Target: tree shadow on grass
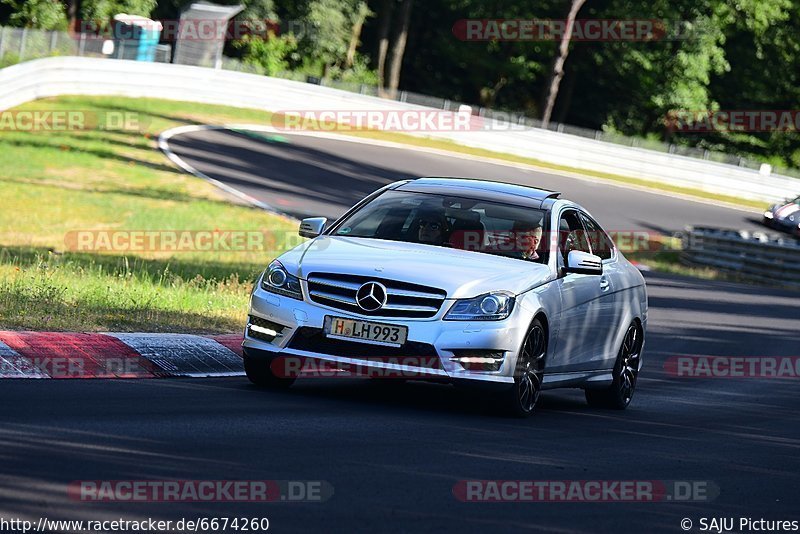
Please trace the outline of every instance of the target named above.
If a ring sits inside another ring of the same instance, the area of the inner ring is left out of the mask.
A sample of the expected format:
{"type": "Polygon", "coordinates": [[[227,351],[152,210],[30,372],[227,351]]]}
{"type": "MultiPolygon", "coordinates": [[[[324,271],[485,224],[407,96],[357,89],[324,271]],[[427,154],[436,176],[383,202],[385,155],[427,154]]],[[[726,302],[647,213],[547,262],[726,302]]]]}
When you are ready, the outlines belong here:
{"type": "MultiPolygon", "coordinates": [[[[113,104],[102,102],[97,102],[92,104],[93,107],[115,111],[119,111],[135,113],[157,118],[164,120],[171,121],[185,125],[211,124],[206,121],[202,121],[197,118],[188,117],[180,115],[174,115],[157,112],[146,108],[136,108],[123,105],[113,104]]],[[[260,111],[263,116],[254,118],[251,120],[260,121],[266,124],[269,117],[266,111],[260,111]]],[[[221,113],[225,114],[228,112],[224,111],[221,113]]]]}
{"type": "Polygon", "coordinates": [[[168,172],[172,174],[183,174],[177,167],[169,165],[150,162],[118,154],[111,150],[98,149],[83,147],[73,144],[66,144],[59,142],[48,142],[44,140],[37,140],[30,138],[26,139],[5,139],[2,144],[8,147],[23,147],[53,149],[57,149],[62,145],[67,147],[71,151],[76,153],[89,154],[102,159],[118,161],[127,164],[133,164],[157,171],[168,172]]]}
{"type": "MultiPolygon", "coordinates": [[[[219,200],[211,198],[195,196],[177,191],[154,187],[140,188],[102,187],[85,187],[73,188],[77,192],[124,195],[140,198],[186,203],[195,203],[199,202],[225,206],[239,206],[252,207],[231,195],[231,200],[219,200]]],[[[17,179],[6,177],[1,177],[0,182],[4,182],[41,187],[49,187],[57,189],[65,189],[57,184],[49,183],[44,179],[17,179]]]]}

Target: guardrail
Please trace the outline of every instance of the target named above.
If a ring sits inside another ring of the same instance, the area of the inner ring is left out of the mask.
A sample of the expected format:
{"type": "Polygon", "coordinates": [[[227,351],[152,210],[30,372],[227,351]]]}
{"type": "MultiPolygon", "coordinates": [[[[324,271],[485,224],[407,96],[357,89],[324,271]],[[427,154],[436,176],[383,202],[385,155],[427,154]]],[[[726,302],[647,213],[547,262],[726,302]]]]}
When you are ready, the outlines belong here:
{"type": "MultiPolygon", "coordinates": [[[[0,111],[38,98],[70,94],[148,97],[260,109],[267,111],[296,110],[384,110],[388,111],[433,109],[405,102],[398,102],[311,84],[245,73],[180,65],[78,57],[57,57],[30,61],[0,70],[0,111]]],[[[678,187],[697,189],[711,193],[767,202],[777,202],[800,193],[800,180],[775,174],[765,175],[751,169],[620,145],[537,128],[510,127],[509,123],[489,119],[485,130],[471,131],[407,132],[412,135],[453,141],[466,146],[535,159],[543,162],[646,180],[678,187]]]]}
{"type": "Polygon", "coordinates": [[[769,284],[800,289],[800,242],[790,237],[774,237],[761,232],[738,231],[699,227],[689,227],[683,239],[681,261],[687,265],[712,267],[721,271],[735,274],[743,279],[769,284]]]}

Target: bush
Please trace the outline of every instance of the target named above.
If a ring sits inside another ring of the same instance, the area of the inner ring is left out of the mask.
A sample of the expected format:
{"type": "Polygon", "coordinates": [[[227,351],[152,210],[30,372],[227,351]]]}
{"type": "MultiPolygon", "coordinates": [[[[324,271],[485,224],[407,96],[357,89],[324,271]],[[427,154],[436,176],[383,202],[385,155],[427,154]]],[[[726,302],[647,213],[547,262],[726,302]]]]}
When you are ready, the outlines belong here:
{"type": "Polygon", "coordinates": [[[275,76],[288,69],[288,57],[297,49],[297,43],[292,35],[278,37],[270,33],[267,39],[250,36],[246,36],[241,40],[235,43],[236,48],[243,50],[243,58],[244,63],[255,66],[260,73],[270,76],[275,76]]]}

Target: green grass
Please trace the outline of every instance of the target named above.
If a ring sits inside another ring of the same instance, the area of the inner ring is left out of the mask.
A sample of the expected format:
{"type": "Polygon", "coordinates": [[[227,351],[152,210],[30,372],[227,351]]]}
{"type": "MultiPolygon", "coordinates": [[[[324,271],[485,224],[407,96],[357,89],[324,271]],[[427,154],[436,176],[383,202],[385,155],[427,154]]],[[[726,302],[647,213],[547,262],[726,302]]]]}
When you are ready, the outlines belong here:
{"type": "Polygon", "coordinates": [[[0,132],[0,186],[4,209],[0,210],[0,328],[41,330],[234,332],[243,328],[251,283],[269,260],[297,242],[295,225],[291,220],[230,202],[215,186],[175,169],[156,147],[156,134],[175,125],[255,121],[267,116],[250,110],[142,99],[65,97],[35,101],[18,109],[104,111],[121,110],[138,114],[141,131],[0,132]],[[249,250],[227,251],[79,253],[71,251],[64,238],[71,232],[105,230],[198,231],[214,230],[257,232],[264,236],[263,245],[249,250]]]}

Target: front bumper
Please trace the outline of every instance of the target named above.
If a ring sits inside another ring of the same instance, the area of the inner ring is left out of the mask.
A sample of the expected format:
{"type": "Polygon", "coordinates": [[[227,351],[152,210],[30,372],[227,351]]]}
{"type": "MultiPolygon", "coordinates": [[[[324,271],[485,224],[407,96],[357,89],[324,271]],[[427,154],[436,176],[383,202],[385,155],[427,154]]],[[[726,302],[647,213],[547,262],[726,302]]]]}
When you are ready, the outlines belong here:
{"type": "Polygon", "coordinates": [[[512,383],[517,354],[527,330],[530,319],[523,319],[521,310],[515,309],[508,319],[501,321],[443,321],[443,317],[453,303],[447,299],[435,317],[427,319],[391,318],[364,316],[306,301],[301,301],[268,292],[258,286],[251,297],[249,322],[245,334],[243,347],[248,357],[265,358],[293,357],[338,363],[350,368],[367,368],[402,373],[406,377],[417,377],[425,379],[440,379],[455,382],[512,383]],[[402,347],[391,347],[354,341],[328,339],[323,332],[325,316],[340,317],[409,327],[407,341],[402,347]],[[490,351],[500,358],[497,370],[475,370],[473,366],[455,361],[461,356],[490,351]],[[272,340],[250,329],[251,324],[268,324],[264,320],[284,328],[272,340]]]}

